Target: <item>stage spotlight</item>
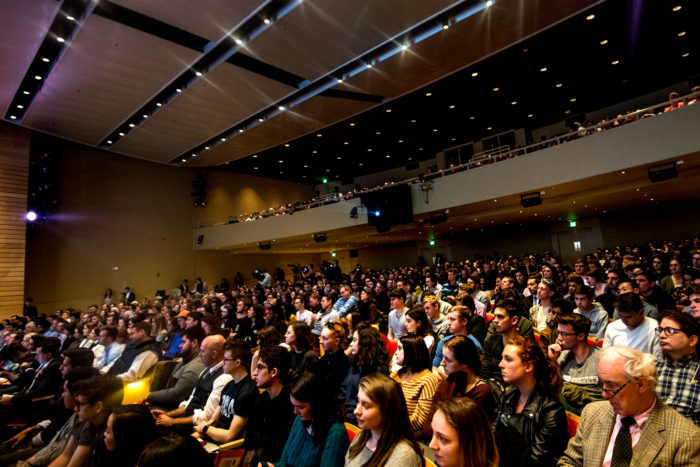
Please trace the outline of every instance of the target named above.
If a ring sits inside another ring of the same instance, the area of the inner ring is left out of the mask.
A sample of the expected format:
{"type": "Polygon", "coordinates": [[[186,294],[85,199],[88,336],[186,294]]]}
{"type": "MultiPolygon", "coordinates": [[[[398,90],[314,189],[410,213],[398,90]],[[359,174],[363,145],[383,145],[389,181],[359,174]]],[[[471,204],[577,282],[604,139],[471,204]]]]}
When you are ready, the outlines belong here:
{"type": "Polygon", "coordinates": [[[37,217],[38,217],[35,211],[28,211],[25,216],[25,217],[27,221],[32,222],[36,221],[37,217]]]}

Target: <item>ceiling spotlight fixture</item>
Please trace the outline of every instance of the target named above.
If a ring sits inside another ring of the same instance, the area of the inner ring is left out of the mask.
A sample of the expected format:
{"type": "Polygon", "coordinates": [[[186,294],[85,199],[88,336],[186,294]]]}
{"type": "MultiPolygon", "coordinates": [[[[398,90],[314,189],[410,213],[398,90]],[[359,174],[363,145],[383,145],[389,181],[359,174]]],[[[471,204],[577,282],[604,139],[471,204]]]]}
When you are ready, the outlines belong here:
{"type": "Polygon", "coordinates": [[[251,156],[254,158],[258,158],[258,157],[257,153],[256,155],[251,156]]]}
{"type": "Polygon", "coordinates": [[[148,118],[148,115],[147,114],[143,114],[142,116],[144,119],[148,118]]]}
{"type": "Polygon", "coordinates": [[[528,118],[532,118],[533,116],[533,114],[528,114],[527,116],[528,118]]]}
{"type": "Polygon", "coordinates": [[[449,107],[450,109],[454,109],[455,107],[455,105],[450,105],[449,107]]]}
{"type": "Polygon", "coordinates": [[[318,137],[320,137],[324,136],[320,133],[315,135],[318,137]]]}
{"type": "Polygon", "coordinates": [[[517,103],[517,101],[513,101],[512,100],[511,105],[516,105],[517,103]]]}
{"type": "Polygon", "coordinates": [[[478,72],[474,72],[470,75],[473,77],[477,77],[478,76],[478,72]]]}
{"type": "Polygon", "coordinates": [[[615,60],[611,62],[612,65],[616,65],[619,64],[619,60],[615,60]]]}
{"type": "Polygon", "coordinates": [[[65,41],[65,39],[61,37],[57,37],[56,41],[57,40],[60,43],[64,43],[65,41]]]}
{"type": "Polygon", "coordinates": [[[244,129],[242,128],[238,130],[239,133],[243,133],[244,131],[244,129]]]}
{"type": "Polygon", "coordinates": [[[678,33],[678,37],[682,37],[685,36],[686,33],[687,32],[683,31],[678,33]]]}
{"type": "Polygon", "coordinates": [[[28,91],[23,91],[23,94],[26,95],[30,95],[30,92],[28,91]]]}
{"type": "Polygon", "coordinates": [[[540,72],[545,72],[547,71],[547,67],[542,67],[541,69],[540,67],[540,72]]]}
{"type": "Polygon", "coordinates": [[[264,20],[264,24],[270,24],[271,22],[272,21],[268,18],[265,18],[264,20]]]}
{"type": "Polygon", "coordinates": [[[487,127],[487,130],[490,131],[492,130],[492,127],[487,127]]]}
{"type": "Polygon", "coordinates": [[[211,148],[209,146],[205,146],[204,148],[205,150],[209,150],[211,148]]]}
{"type": "Polygon", "coordinates": [[[112,143],[112,141],[111,140],[107,140],[107,144],[111,145],[112,143]]]}
{"type": "Polygon", "coordinates": [[[402,50],[406,50],[408,47],[409,46],[405,44],[404,43],[401,47],[402,50]]]}
{"type": "Polygon", "coordinates": [[[341,79],[337,79],[337,83],[339,84],[343,83],[343,80],[341,79]]]}
{"type": "Polygon", "coordinates": [[[158,107],[162,107],[162,104],[160,103],[156,103],[157,108],[158,107]]]}
{"type": "Polygon", "coordinates": [[[496,87],[494,88],[493,89],[494,93],[495,92],[499,91],[500,88],[496,87]]]}
{"type": "Polygon", "coordinates": [[[609,42],[607,41],[609,40],[605,39],[600,41],[600,45],[605,45],[609,42]]]}
{"type": "Polygon", "coordinates": [[[66,18],[70,21],[75,21],[75,18],[73,16],[69,15],[67,15],[66,18]]]}
{"type": "Polygon", "coordinates": [[[129,127],[134,128],[135,126],[135,124],[134,123],[130,123],[129,126],[129,127]]]}
{"type": "Polygon", "coordinates": [[[558,83],[554,86],[557,88],[561,88],[563,85],[562,83],[558,83]]]}
{"type": "Polygon", "coordinates": [[[124,135],[125,137],[125,133],[121,132],[120,131],[119,136],[123,137],[124,135]]]}
{"type": "Polygon", "coordinates": [[[391,112],[391,109],[386,109],[386,112],[389,113],[391,112]]]}
{"type": "Polygon", "coordinates": [[[589,21],[594,19],[595,17],[595,15],[593,14],[591,14],[587,16],[586,19],[587,20],[589,21]]]}
{"type": "Polygon", "coordinates": [[[241,45],[243,44],[243,41],[240,39],[235,39],[236,44],[241,45]]]}
{"type": "Polygon", "coordinates": [[[25,107],[22,105],[17,105],[18,110],[19,109],[23,109],[25,107]]]}
{"type": "Polygon", "coordinates": [[[289,143],[285,143],[284,146],[286,147],[290,147],[290,144],[289,143]]]}
{"type": "Polygon", "coordinates": [[[425,97],[429,97],[433,95],[432,94],[431,92],[427,92],[425,95],[427,96],[425,97]]]}
{"type": "Polygon", "coordinates": [[[690,54],[687,52],[681,55],[683,56],[681,57],[685,58],[689,56],[690,54]]]}
{"type": "Polygon", "coordinates": [[[182,161],[180,162],[186,162],[186,159],[184,158],[180,160],[182,161]]]}
{"type": "Polygon", "coordinates": [[[286,109],[286,107],[284,106],[280,106],[279,105],[278,110],[283,111],[287,110],[286,109]]]}
{"type": "Polygon", "coordinates": [[[38,75],[37,74],[34,78],[36,79],[34,80],[42,80],[42,76],[38,75]]]}
{"type": "Polygon", "coordinates": [[[366,64],[366,68],[368,69],[372,68],[372,65],[370,64],[366,64]]]}
{"type": "Polygon", "coordinates": [[[50,62],[51,61],[47,58],[45,57],[41,59],[43,60],[42,61],[46,63],[50,62]]]}
{"type": "Polygon", "coordinates": [[[443,30],[445,30],[449,29],[449,25],[448,24],[444,24],[442,27],[443,30]]]}
{"type": "Polygon", "coordinates": [[[475,120],[475,116],[472,116],[468,119],[472,120],[475,120]]]}
{"type": "Polygon", "coordinates": [[[677,11],[681,10],[682,6],[680,5],[676,5],[678,6],[674,6],[672,9],[673,12],[677,12],[677,11]]]}
{"type": "Polygon", "coordinates": [[[222,142],[225,142],[226,140],[225,136],[224,138],[223,136],[221,139],[222,142]]]}
{"type": "Polygon", "coordinates": [[[487,0],[486,5],[486,7],[489,7],[493,5],[494,1],[492,0],[487,0]]]}
{"type": "Polygon", "coordinates": [[[202,73],[198,71],[195,73],[197,77],[201,77],[202,75],[202,73]]]}
{"type": "Polygon", "coordinates": [[[354,122],[352,122],[348,124],[350,125],[348,126],[354,127],[356,124],[354,122]]]}
{"type": "Polygon", "coordinates": [[[177,88],[176,91],[177,93],[181,93],[183,91],[179,88],[177,88]]]}

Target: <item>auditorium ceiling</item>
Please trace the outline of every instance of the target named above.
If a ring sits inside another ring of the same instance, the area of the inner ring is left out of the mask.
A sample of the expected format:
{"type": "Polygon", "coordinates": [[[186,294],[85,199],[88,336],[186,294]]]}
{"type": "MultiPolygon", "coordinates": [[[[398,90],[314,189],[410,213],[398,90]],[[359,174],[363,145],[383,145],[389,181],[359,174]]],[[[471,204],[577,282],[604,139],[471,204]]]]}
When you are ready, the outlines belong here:
{"type": "Polygon", "coordinates": [[[687,80],[700,72],[697,30],[698,2],[689,1],[499,0],[492,2],[443,0],[348,1],[338,0],[99,0],[25,0],[0,3],[0,108],[6,121],[107,151],[166,164],[189,166],[218,166],[232,171],[317,184],[322,178],[344,179],[431,158],[442,149],[517,127],[536,128],[687,80]]]}

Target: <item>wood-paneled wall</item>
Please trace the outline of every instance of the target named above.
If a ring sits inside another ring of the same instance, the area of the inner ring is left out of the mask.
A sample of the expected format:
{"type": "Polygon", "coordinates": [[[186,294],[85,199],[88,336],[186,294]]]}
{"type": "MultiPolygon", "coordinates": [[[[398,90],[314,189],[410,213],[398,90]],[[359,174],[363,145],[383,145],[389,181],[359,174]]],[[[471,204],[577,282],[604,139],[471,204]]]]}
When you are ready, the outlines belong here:
{"type": "Polygon", "coordinates": [[[27,190],[30,147],[30,134],[28,130],[11,125],[0,123],[0,319],[15,314],[21,314],[24,300],[26,225],[24,216],[27,208],[27,190]]]}

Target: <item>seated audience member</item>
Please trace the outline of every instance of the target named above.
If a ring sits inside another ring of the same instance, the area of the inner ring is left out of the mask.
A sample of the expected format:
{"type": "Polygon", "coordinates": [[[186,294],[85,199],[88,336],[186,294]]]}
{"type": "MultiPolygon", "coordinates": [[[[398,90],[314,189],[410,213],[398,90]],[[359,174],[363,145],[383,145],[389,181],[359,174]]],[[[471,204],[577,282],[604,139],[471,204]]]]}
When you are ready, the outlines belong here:
{"type": "Polygon", "coordinates": [[[164,432],[157,438],[145,446],[138,460],[138,467],[165,467],[184,466],[213,467],[213,461],[205,450],[196,439],[188,435],[182,435],[172,432],[164,432]]]}
{"type": "Polygon", "coordinates": [[[656,371],[653,357],[633,348],[612,346],[603,350],[598,369],[599,377],[603,384],[603,394],[607,401],[594,402],[584,407],[575,436],[570,440],[567,448],[557,465],[561,466],[624,465],[648,465],[663,466],[696,465],[700,455],[700,428],[656,398],[654,391],[656,380],[656,371]]]}
{"type": "Polygon", "coordinates": [[[200,349],[200,357],[206,368],[200,374],[196,385],[188,399],[181,402],[178,408],[167,412],[157,409],[152,411],[157,425],[166,427],[177,426],[182,426],[183,432],[191,432],[192,426],[210,420],[218,407],[220,402],[221,393],[224,387],[232,378],[223,372],[223,350],[225,339],[220,335],[213,335],[205,338],[200,349]]]}
{"type": "Polygon", "coordinates": [[[429,354],[422,338],[408,335],[402,338],[399,342],[396,354],[396,362],[402,367],[396,372],[392,373],[392,377],[401,385],[406,402],[412,429],[415,431],[422,430],[425,423],[429,416],[433,398],[440,381],[439,377],[432,373],[429,354]]]}
{"type": "Polygon", "coordinates": [[[656,333],[658,323],[655,319],[644,316],[642,301],[636,293],[628,293],[619,295],[615,303],[615,307],[621,318],[609,324],[606,330],[603,347],[614,346],[626,346],[636,348],[643,352],[653,354],[657,359],[661,357],[661,351],[656,333]]]}
{"type": "Polygon", "coordinates": [[[480,354],[483,349],[481,343],[469,332],[470,314],[470,309],[466,306],[461,306],[457,305],[451,309],[447,316],[447,320],[449,324],[449,335],[443,338],[438,342],[434,358],[432,363],[433,371],[444,379],[445,375],[444,369],[441,365],[443,361],[444,350],[444,345],[450,340],[457,336],[463,336],[469,338],[475,345],[480,354]]]}
{"type": "MultiPolygon", "coordinates": [[[[444,357],[441,365],[447,378],[440,383],[434,398],[432,414],[436,403],[455,397],[468,397],[481,405],[490,419],[493,415],[495,404],[495,400],[490,384],[478,376],[481,369],[481,362],[479,353],[473,341],[462,336],[458,336],[446,343],[444,350],[444,357]]],[[[424,432],[431,434],[426,423],[424,432]]]]}
{"type": "Polygon", "coordinates": [[[556,343],[558,336],[558,320],[560,316],[573,314],[574,307],[567,301],[562,299],[559,299],[552,302],[552,309],[551,318],[549,321],[547,329],[541,332],[541,337],[542,343],[556,343]],[[546,338],[542,338],[543,334],[546,338]]]}
{"type": "Polygon", "coordinates": [[[76,426],[61,454],[49,464],[49,467],[56,467],[89,465],[89,460],[103,439],[107,420],[112,411],[121,404],[123,397],[123,383],[117,378],[112,375],[99,375],[88,379],[79,381],[75,388],[75,404],[78,420],[83,423],[76,426]]]}
{"type": "Polygon", "coordinates": [[[260,350],[265,347],[272,345],[280,345],[286,349],[290,347],[284,342],[285,338],[277,329],[272,326],[266,326],[257,332],[257,349],[253,354],[251,362],[250,374],[253,375],[257,367],[260,350]]]}
{"type": "Polygon", "coordinates": [[[352,294],[352,287],[348,284],[344,284],[340,286],[340,297],[333,306],[333,310],[337,313],[340,318],[344,317],[348,314],[359,309],[359,299],[352,294]]]}
{"type": "Polygon", "coordinates": [[[407,332],[405,328],[405,317],[408,309],[405,305],[405,290],[396,288],[390,294],[390,298],[391,310],[388,316],[388,338],[391,340],[398,340],[405,335],[407,332]]]}
{"type": "Polygon", "coordinates": [[[142,405],[127,405],[115,408],[107,421],[106,429],[104,433],[104,445],[97,451],[90,464],[95,467],[112,466],[135,466],[145,446],[156,438],[156,427],[155,422],[148,408],[142,405]]]}
{"type": "Polygon", "coordinates": [[[447,282],[442,285],[442,293],[444,297],[452,296],[456,298],[459,292],[459,287],[460,283],[457,279],[457,268],[449,268],[447,271],[447,282]]]}
{"type": "Polygon", "coordinates": [[[480,302],[474,299],[472,294],[473,290],[472,288],[468,288],[466,292],[461,292],[456,299],[456,306],[466,306],[469,310],[470,328],[477,339],[483,344],[487,331],[487,327],[485,319],[486,315],[485,306],[480,302]]]}
{"type": "Polygon", "coordinates": [[[200,356],[200,347],[206,336],[202,327],[194,327],[184,330],[180,345],[180,355],[182,360],[176,364],[164,388],[150,393],[145,399],[146,403],[162,410],[171,410],[188,397],[197,384],[199,376],[206,367],[200,356]]]}
{"type": "Polygon", "coordinates": [[[340,323],[329,323],[323,330],[321,336],[321,344],[324,350],[324,354],[312,368],[313,372],[323,379],[327,391],[335,397],[339,393],[340,387],[347,374],[350,367],[350,361],[340,344],[345,340],[345,330],[340,323]]]}
{"type": "Polygon", "coordinates": [[[171,318],[169,322],[168,335],[161,347],[164,352],[163,357],[167,360],[173,359],[179,357],[179,347],[186,322],[186,317],[189,311],[183,310],[175,317],[171,318]]]}
{"type": "Polygon", "coordinates": [[[448,335],[449,331],[449,323],[445,315],[441,315],[440,304],[440,300],[434,295],[426,295],[423,299],[423,308],[429,320],[429,323],[432,328],[433,334],[439,339],[441,339],[448,335]]]}
{"type": "Polygon", "coordinates": [[[590,401],[602,399],[602,387],[597,375],[597,368],[600,357],[600,349],[595,345],[588,345],[588,334],[591,322],[584,316],[579,314],[571,314],[558,317],[558,337],[556,342],[548,346],[548,358],[558,364],[563,382],[562,397],[570,411],[580,413],[581,408],[590,401]]]}
{"type": "Polygon", "coordinates": [[[376,466],[385,466],[418,467],[424,465],[421,451],[411,426],[405,400],[400,387],[395,381],[384,375],[376,373],[364,377],[360,382],[358,394],[358,402],[355,412],[357,424],[361,431],[355,437],[345,457],[345,467],[376,466]]]}
{"type": "Polygon", "coordinates": [[[27,459],[17,465],[30,466],[42,466],[47,465],[62,453],[76,425],[80,423],[75,412],[74,394],[75,386],[80,380],[88,379],[97,374],[96,370],[88,368],[79,368],[70,372],[65,376],[61,404],[62,406],[53,417],[30,426],[3,443],[2,448],[3,454],[0,458],[0,465],[11,465],[16,461],[27,459]]]}
{"type": "Polygon", "coordinates": [[[700,285],[692,285],[687,292],[688,297],[689,295],[690,304],[684,311],[691,315],[696,321],[696,322],[700,323],[700,285]]]}
{"type": "Polygon", "coordinates": [[[494,310],[494,318],[486,338],[484,345],[484,356],[482,360],[482,368],[480,376],[484,379],[489,379],[493,378],[498,381],[502,381],[502,376],[499,368],[499,364],[502,359],[503,350],[509,340],[519,335],[526,338],[533,338],[533,332],[532,325],[527,318],[522,317],[522,310],[519,304],[513,300],[503,300],[496,303],[494,310]]]}
{"type": "Polygon", "coordinates": [[[676,307],[674,300],[659,286],[655,284],[655,278],[653,273],[649,271],[636,271],[634,274],[634,279],[637,284],[641,297],[648,303],[656,307],[659,313],[665,310],[674,310],[676,307]]]}
{"type": "Polygon", "coordinates": [[[6,422],[11,418],[20,416],[32,422],[37,419],[42,419],[46,416],[42,412],[49,405],[47,400],[34,401],[34,399],[40,399],[46,396],[54,396],[61,393],[62,377],[60,369],[61,361],[59,349],[61,343],[55,338],[48,338],[40,341],[36,355],[39,366],[35,372],[33,377],[26,388],[12,395],[4,394],[0,399],[0,421],[6,422]]]}
{"type": "Polygon", "coordinates": [[[290,352],[291,358],[291,376],[293,377],[311,369],[318,360],[318,356],[312,347],[313,345],[313,338],[311,330],[307,324],[303,322],[296,321],[288,326],[285,336],[285,343],[291,348],[290,352]]]}
{"type": "Polygon", "coordinates": [[[346,452],[350,443],[340,410],[333,396],[329,393],[322,380],[310,372],[305,372],[289,384],[290,399],[296,415],[292,428],[279,461],[267,465],[296,467],[329,466],[343,466],[346,452]]]}
{"type": "Polygon", "coordinates": [[[358,402],[357,398],[360,380],[364,377],[373,373],[389,374],[389,356],[386,345],[377,329],[365,323],[360,323],[354,332],[350,346],[351,352],[350,360],[351,365],[345,378],[342,383],[339,396],[345,408],[345,419],[352,424],[357,424],[354,412],[358,402]]]}
{"type": "Polygon", "coordinates": [[[305,323],[311,327],[313,326],[313,318],[314,314],[309,310],[306,309],[308,303],[306,297],[302,294],[300,294],[295,297],[294,301],[294,305],[296,312],[296,320],[305,323]]]}
{"type": "Polygon", "coordinates": [[[435,336],[428,317],[423,308],[417,306],[407,312],[405,319],[405,325],[407,334],[422,337],[429,352],[432,354],[435,343],[435,336]]]}
{"type": "Polygon", "coordinates": [[[543,466],[554,465],[566,447],[568,439],[565,410],[558,398],[561,387],[561,379],[555,363],[547,360],[542,351],[534,339],[526,339],[519,336],[510,340],[504,348],[502,361],[499,366],[505,383],[510,385],[501,395],[497,403],[494,430],[502,465],[524,465],[543,466]]]}
{"type": "Polygon", "coordinates": [[[692,421],[700,428],[700,389],[699,385],[700,373],[700,359],[697,352],[697,346],[700,335],[700,326],[689,315],[675,311],[663,313],[660,325],[656,331],[659,337],[659,343],[664,356],[656,361],[657,378],[656,389],[656,394],[661,401],[692,421]]]}
{"type": "Polygon", "coordinates": [[[256,385],[250,377],[248,370],[252,356],[248,345],[241,341],[228,342],[224,345],[223,372],[233,377],[222,390],[219,407],[211,420],[201,422],[195,426],[195,431],[203,437],[207,437],[218,443],[226,443],[241,437],[259,393],[256,385]]]}
{"type": "MultiPolygon", "coordinates": [[[[615,301],[621,295],[630,293],[639,294],[639,289],[636,284],[636,282],[630,279],[624,278],[619,281],[615,301]]],[[[654,306],[645,301],[642,301],[643,308],[645,316],[658,320],[659,310],[654,306]]],[[[619,313],[615,307],[614,300],[612,305],[613,315],[612,317],[613,321],[620,319],[619,313]]]]}
{"type": "Polygon", "coordinates": [[[469,398],[464,397],[451,399],[438,404],[431,425],[433,434],[429,447],[433,450],[437,463],[442,467],[497,467],[499,463],[499,455],[488,417],[482,407],[469,398]]]}
{"type": "Polygon", "coordinates": [[[542,279],[538,284],[536,292],[537,304],[528,309],[530,321],[532,322],[534,329],[542,333],[544,331],[548,329],[549,322],[551,321],[552,307],[552,298],[556,291],[556,286],[550,279],[542,279]]]}
{"type": "Polygon", "coordinates": [[[613,317],[614,307],[614,303],[618,295],[618,288],[620,281],[626,277],[623,270],[618,269],[610,269],[607,273],[607,278],[604,293],[596,297],[596,301],[608,312],[609,317],[613,317]]]}
{"type": "Polygon", "coordinates": [[[69,372],[77,368],[92,367],[94,362],[94,355],[90,349],[76,348],[70,348],[63,352],[63,359],[60,368],[63,378],[69,372]]]}
{"type": "Polygon", "coordinates": [[[258,388],[264,390],[257,399],[247,423],[244,446],[246,450],[255,452],[253,456],[256,461],[275,461],[280,458],[294,420],[294,409],[290,401],[287,384],[291,360],[288,350],[276,345],[261,348],[259,362],[253,374],[258,388]]]}
{"type": "Polygon", "coordinates": [[[311,332],[319,337],[324,327],[330,322],[337,322],[341,320],[338,313],[333,310],[334,296],[329,293],[320,298],[320,310],[313,321],[314,325],[311,332]]]}
{"type": "Polygon", "coordinates": [[[126,346],[120,357],[116,360],[107,373],[116,376],[124,382],[130,382],[135,381],[141,378],[157,363],[160,353],[159,345],[150,337],[151,326],[148,322],[142,321],[134,324],[130,331],[130,344],[126,346]]]}
{"type": "Polygon", "coordinates": [[[587,286],[577,286],[574,293],[574,298],[576,306],[575,312],[583,315],[591,321],[590,336],[596,339],[600,339],[604,338],[606,329],[608,325],[609,319],[607,312],[599,303],[595,302],[593,289],[587,286]]]}
{"type": "Polygon", "coordinates": [[[11,343],[4,348],[0,353],[0,358],[3,362],[3,368],[11,366],[11,370],[4,370],[0,371],[0,376],[6,379],[7,383],[0,386],[0,394],[10,394],[15,393],[25,388],[31,383],[38,364],[31,352],[21,344],[15,343],[11,343]]]}

